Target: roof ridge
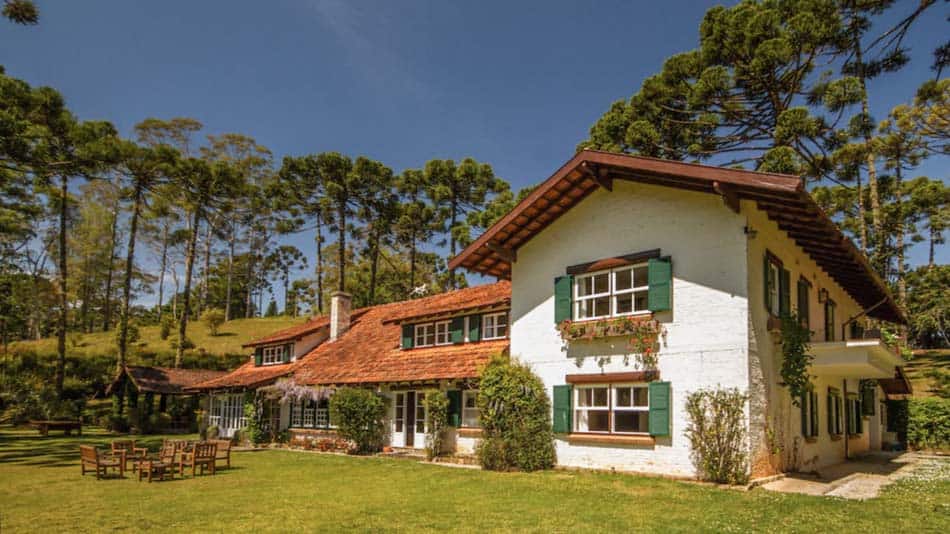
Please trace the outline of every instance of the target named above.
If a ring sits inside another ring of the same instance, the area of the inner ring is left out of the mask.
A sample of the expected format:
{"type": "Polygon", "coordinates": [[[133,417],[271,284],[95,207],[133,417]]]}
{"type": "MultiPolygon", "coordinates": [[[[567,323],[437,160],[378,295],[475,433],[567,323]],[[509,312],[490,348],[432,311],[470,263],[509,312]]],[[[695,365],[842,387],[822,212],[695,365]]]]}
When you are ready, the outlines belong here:
{"type": "Polygon", "coordinates": [[[614,152],[596,149],[583,148],[581,152],[589,152],[617,156],[621,156],[633,159],[638,159],[654,161],[672,164],[704,168],[716,168],[728,171],[740,172],[758,175],[763,175],[791,179],[801,181],[801,177],[793,174],[754,170],[711,164],[707,164],[688,161],[674,160],[636,154],[632,154],[621,152],[614,152]]]}

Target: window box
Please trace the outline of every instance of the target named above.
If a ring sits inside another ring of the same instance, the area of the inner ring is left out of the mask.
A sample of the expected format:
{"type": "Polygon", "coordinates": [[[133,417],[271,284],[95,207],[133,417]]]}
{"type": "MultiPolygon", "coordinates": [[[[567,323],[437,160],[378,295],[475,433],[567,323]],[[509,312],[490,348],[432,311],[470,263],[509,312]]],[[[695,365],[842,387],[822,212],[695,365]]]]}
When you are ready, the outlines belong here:
{"type": "Polygon", "coordinates": [[[618,435],[602,434],[580,433],[572,433],[567,436],[568,443],[574,444],[622,445],[647,446],[651,447],[655,445],[655,437],[647,435],[618,435]]]}
{"type": "Polygon", "coordinates": [[[480,438],[483,432],[481,428],[474,428],[462,427],[457,429],[457,433],[458,437],[469,438],[480,438]]]}
{"type": "Polygon", "coordinates": [[[562,339],[566,344],[575,341],[590,341],[596,339],[614,337],[629,337],[628,346],[630,352],[640,358],[645,367],[649,368],[656,367],[656,355],[660,348],[659,340],[666,332],[662,325],[650,317],[619,317],[615,318],[576,322],[569,320],[562,321],[557,327],[562,339]]]}

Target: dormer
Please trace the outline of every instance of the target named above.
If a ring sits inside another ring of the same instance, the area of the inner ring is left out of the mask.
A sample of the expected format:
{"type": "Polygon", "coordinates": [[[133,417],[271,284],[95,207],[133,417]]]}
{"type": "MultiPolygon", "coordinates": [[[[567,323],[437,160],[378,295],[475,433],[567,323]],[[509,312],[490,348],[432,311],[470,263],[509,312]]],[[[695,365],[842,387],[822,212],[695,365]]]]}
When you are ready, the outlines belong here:
{"type": "Polygon", "coordinates": [[[273,345],[264,345],[255,347],[254,356],[254,362],[256,367],[264,366],[285,364],[289,363],[293,360],[294,350],[294,343],[284,343],[273,345]]]}
{"type": "Polygon", "coordinates": [[[508,309],[496,309],[479,313],[442,317],[424,318],[426,317],[412,318],[400,321],[402,329],[401,348],[406,349],[432,347],[492,340],[507,339],[509,329],[509,314],[508,309]]]}

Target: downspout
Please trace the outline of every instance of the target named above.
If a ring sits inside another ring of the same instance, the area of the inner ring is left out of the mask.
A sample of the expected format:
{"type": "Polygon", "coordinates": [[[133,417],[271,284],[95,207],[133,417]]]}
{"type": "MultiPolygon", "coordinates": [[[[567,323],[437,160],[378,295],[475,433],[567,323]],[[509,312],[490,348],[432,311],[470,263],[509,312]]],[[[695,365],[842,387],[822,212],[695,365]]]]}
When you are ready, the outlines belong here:
{"type": "Polygon", "coordinates": [[[842,409],[844,413],[844,446],[845,460],[849,460],[849,436],[850,438],[849,430],[850,416],[848,408],[848,403],[847,378],[842,379],[843,383],[842,409]]]}
{"type": "Polygon", "coordinates": [[[889,299],[886,296],[878,302],[872,306],[863,310],[856,315],[843,322],[841,326],[841,341],[847,341],[846,330],[847,325],[851,324],[856,320],[866,315],[883,304],[889,299]]]}

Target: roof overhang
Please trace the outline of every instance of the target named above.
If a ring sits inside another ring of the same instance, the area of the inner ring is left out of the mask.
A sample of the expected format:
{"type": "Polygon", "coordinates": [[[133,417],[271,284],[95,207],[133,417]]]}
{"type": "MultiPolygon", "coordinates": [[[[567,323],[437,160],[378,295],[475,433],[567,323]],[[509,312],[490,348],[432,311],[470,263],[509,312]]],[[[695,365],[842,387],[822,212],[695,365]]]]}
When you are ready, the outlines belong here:
{"type": "Polygon", "coordinates": [[[502,312],[510,310],[510,298],[500,302],[479,306],[471,306],[457,309],[438,312],[400,316],[394,317],[383,321],[384,324],[396,323],[397,324],[405,324],[444,319],[476,313],[502,312]]]}
{"type": "Polygon", "coordinates": [[[873,378],[884,379],[894,377],[895,369],[903,365],[903,360],[879,339],[871,340],[854,340],[835,342],[827,342],[811,343],[809,347],[811,353],[814,357],[812,364],[812,370],[824,374],[852,378],[869,379],[873,378]]]}
{"type": "Polygon", "coordinates": [[[726,207],[738,212],[741,200],[753,201],[831,277],[865,309],[885,301],[869,313],[872,317],[898,323],[907,321],[884,283],[875,273],[865,257],[821,209],[804,188],[802,180],[796,176],[731,169],[628,155],[585,150],[578,153],[449,263],[450,268],[461,268],[510,280],[512,262],[516,260],[518,248],[598,188],[612,191],[614,181],[623,180],[677,188],[721,196],[726,207]]]}

